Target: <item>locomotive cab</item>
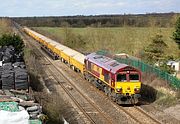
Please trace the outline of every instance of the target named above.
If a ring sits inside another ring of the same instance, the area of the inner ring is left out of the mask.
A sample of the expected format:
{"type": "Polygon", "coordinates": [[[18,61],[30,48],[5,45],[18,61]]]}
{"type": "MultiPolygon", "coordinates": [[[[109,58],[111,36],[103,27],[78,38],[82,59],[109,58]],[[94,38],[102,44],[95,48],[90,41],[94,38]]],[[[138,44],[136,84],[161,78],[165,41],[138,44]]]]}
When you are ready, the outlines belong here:
{"type": "Polygon", "coordinates": [[[129,103],[128,104],[133,102],[134,104],[138,102],[138,99],[140,96],[139,92],[140,94],[141,82],[141,73],[137,70],[131,67],[126,67],[126,68],[117,72],[115,76],[115,92],[117,95],[117,99],[119,103],[120,104],[124,103],[125,104],[129,103]]]}

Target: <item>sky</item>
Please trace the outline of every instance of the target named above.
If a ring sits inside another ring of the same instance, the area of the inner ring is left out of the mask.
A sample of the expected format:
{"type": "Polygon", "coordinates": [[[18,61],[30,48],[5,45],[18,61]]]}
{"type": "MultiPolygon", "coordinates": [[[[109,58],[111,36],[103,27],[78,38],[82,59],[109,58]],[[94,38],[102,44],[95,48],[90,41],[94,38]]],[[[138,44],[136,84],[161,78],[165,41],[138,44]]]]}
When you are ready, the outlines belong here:
{"type": "Polygon", "coordinates": [[[0,0],[0,16],[17,17],[38,16],[63,16],[84,15],[92,15],[111,14],[137,14],[152,13],[157,12],[155,13],[176,12],[180,12],[180,0],[0,0]]]}

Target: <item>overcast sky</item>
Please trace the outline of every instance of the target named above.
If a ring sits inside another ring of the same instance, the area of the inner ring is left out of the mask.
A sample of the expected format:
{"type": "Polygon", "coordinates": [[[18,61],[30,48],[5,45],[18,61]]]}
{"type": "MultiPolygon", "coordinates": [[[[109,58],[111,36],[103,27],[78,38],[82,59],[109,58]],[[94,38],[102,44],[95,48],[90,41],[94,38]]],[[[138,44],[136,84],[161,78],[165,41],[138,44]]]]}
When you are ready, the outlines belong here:
{"type": "Polygon", "coordinates": [[[159,12],[163,13],[164,12],[180,12],[180,0],[0,0],[0,16],[30,16],[55,16],[82,15],[89,15],[110,14],[125,14],[123,13],[129,14],[146,13],[159,12]]]}

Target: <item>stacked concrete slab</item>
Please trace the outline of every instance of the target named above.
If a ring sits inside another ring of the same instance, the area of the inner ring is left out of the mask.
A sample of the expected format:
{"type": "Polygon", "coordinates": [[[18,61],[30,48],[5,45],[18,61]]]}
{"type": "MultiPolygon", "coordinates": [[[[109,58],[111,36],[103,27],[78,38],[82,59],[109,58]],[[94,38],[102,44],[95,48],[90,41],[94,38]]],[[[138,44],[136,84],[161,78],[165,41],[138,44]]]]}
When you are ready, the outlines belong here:
{"type": "Polygon", "coordinates": [[[5,89],[28,89],[28,75],[25,64],[23,61],[23,54],[21,53],[16,53],[14,47],[10,46],[5,46],[1,48],[0,49],[0,82],[0,88],[5,89]]]}
{"type": "Polygon", "coordinates": [[[3,65],[3,67],[2,71],[3,69],[1,77],[2,81],[2,89],[14,89],[14,71],[11,63],[7,63],[3,65]]]}
{"type": "Polygon", "coordinates": [[[1,117],[0,118],[0,124],[5,124],[3,123],[7,122],[7,124],[12,123],[25,124],[27,124],[22,121],[25,120],[25,119],[29,121],[29,123],[27,122],[29,124],[45,124],[47,116],[42,113],[42,106],[39,105],[41,104],[35,103],[35,102],[32,96],[25,91],[23,90],[0,90],[0,113],[1,117]],[[22,112],[23,110],[23,114],[21,114],[22,112]],[[5,110],[3,111],[1,111],[1,110],[5,110]],[[8,111],[8,115],[7,113],[8,111]],[[13,119],[12,117],[13,115],[13,119]]]}
{"type": "Polygon", "coordinates": [[[14,60],[14,58],[15,50],[13,46],[9,46],[9,47],[6,46],[2,48],[3,50],[3,56],[2,61],[3,59],[3,63],[7,63],[15,61],[14,60]]]}
{"type": "Polygon", "coordinates": [[[25,68],[24,62],[23,64],[22,62],[20,63],[18,62],[14,64],[14,68],[15,78],[15,89],[28,89],[28,74],[26,69],[25,68]]]}

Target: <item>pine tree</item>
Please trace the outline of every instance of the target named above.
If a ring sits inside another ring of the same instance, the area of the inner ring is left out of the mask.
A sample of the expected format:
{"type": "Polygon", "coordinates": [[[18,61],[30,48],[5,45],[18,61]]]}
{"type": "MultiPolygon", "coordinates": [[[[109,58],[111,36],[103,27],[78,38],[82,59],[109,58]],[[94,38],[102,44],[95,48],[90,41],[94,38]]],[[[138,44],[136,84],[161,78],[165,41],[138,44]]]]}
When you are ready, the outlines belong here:
{"type": "Polygon", "coordinates": [[[173,38],[178,45],[180,50],[180,17],[179,17],[176,23],[176,25],[175,29],[176,29],[174,33],[173,31],[173,38]]]}
{"type": "Polygon", "coordinates": [[[153,38],[153,42],[145,48],[144,49],[143,53],[144,51],[144,53],[142,57],[144,61],[152,65],[157,64],[158,64],[158,65],[160,69],[165,71],[169,73],[173,73],[175,71],[167,65],[168,60],[169,60],[165,54],[164,52],[168,46],[166,46],[168,45],[164,42],[163,37],[162,35],[157,35],[153,38]]]}
{"type": "Polygon", "coordinates": [[[162,62],[165,58],[164,51],[167,47],[167,45],[163,40],[163,36],[158,34],[159,35],[157,35],[153,38],[153,42],[144,49],[144,52],[143,57],[144,61],[148,62],[149,64],[153,64],[158,63],[159,65],[161,61],[162,62]]]}

